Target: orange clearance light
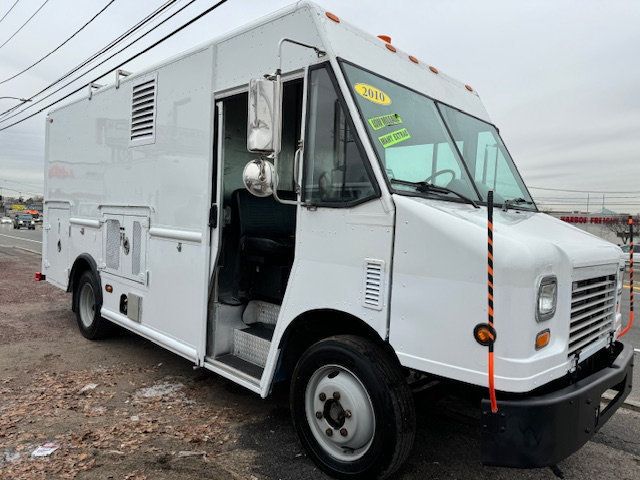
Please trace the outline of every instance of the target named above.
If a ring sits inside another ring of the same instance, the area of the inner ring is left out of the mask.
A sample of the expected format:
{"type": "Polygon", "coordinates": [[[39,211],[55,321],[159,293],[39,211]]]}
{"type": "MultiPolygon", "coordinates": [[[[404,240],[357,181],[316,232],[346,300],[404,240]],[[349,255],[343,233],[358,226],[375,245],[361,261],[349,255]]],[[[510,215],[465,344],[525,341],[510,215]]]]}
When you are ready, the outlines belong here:
{"type": "Polygon", "coordinates": [[[340,18],[336,15],[330,12],[325,12],[326,17],[333,21],[337,23],[340,23],[340,18]]]}
{"type": "Polygon", "coordinates": [[[429,70],[435,74],[438,74],[439,72],[439,71],[436,67],[432,66],[429,66],[429,70]]]}
{"type": "Polygon", "coordinates": [[[474,338],[479,344],[483,346],[487,346],[491,345],[495,342],[496,338],[496,332],[494,328],[490,325],[486,323],[482,323],[475,326],[473,332],[474,338]]]}
{"type": "Polygon", "coordinates": [[[419,62],[418,58],[412,55],[408,55],[410,56],[408,57],[410,61],[416,64],[419,64],[419,62]]]}
{"type": "Polygon", "coordinates": [[[392,41],[391,36],[382,34],[377,36],[379,37],[378,38],[386,43],[391,43],[392,41]]]}
{"type": "Polygon", "coordinates": [[[536,337],[535,344],[535,350],[539,350],[545,347],[549,344],[550,340],[550,331],[551,330],[547,329],[538,333],[536,337]]]}
{"type": "Polygon", "coordinates": [[[106,286],[105,284],[105,289],[108,293],[112,293],[113,292],[113,288],[112,285],[108,284],[106,286]]]}
{"type": "Polygon", "coordinates": [[[466,84],[465,83],[465,87],[468,91],[473,92],[474,90],[470,85],[466,84]]]}
{"type": "Polygon", "coordinates": [[[391,51],[391,52],[395,52],[397,51],[396,47],[395,47],[389,43],[386,43],[385,45],[387,49],[391,51]]]}

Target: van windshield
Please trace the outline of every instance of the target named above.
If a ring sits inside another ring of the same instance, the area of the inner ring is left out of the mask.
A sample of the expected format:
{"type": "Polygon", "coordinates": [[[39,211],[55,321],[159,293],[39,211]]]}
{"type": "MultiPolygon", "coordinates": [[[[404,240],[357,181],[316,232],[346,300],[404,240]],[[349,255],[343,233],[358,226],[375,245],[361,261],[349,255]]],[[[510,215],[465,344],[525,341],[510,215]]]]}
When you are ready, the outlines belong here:
{"type": "MultiPolygon", "coordinates": [[[[470,198],[485,201],[488,190],[494,190],[495,203],[500,204],[507,200],[517,200],[518,208],[535,208],[523,183],[495,128],[463,113],[440,104],[425,96],[398,84],[343,61],[342,65],[350,88],[377,154],[395,192],[417,194],[425,190],[394,181],[428,183],[447,188],[470,198]]],[[[458,200],[452,196],[446,199],[458,200]]]]}

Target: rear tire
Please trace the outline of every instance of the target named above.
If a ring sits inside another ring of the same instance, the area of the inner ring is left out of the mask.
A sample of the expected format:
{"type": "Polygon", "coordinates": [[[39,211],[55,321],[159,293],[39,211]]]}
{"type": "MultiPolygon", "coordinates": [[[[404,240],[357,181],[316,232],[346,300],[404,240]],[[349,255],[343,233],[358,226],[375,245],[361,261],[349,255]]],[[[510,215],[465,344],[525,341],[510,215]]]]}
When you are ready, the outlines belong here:
{"type": "Polygon", "coordinates": [[[290,393],[291,410],[295,429],[308,454],[320,469],[335,477],[343,479],[383,479],[394,473],[403,463],[410,453],[415,435],[415,412],[412,394],[403,376],[399,364],[380,346],[369,340],[355,336],[335,336],[320,341],[309,348],[301,357],[294,371],[290,393]]]}
{"type": "Polygon", "coordinates": [[[100,314],[100,310],[102,306],[102,296],[99,282],[95,276],[91,271],[85,271],[79,278],[75,287],[75,309],[77,324],[83,336],[89,339],[94,340],[102,338],[109,333],[110,325],[107,320],[103,319],[100,314]]]}

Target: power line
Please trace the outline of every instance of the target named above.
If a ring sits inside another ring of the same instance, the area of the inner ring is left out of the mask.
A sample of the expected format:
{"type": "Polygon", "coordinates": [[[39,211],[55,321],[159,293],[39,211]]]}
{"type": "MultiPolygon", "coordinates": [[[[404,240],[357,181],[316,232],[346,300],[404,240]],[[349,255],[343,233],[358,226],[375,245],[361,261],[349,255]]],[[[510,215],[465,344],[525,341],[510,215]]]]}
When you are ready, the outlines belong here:
{"type": "MultiPolygon", "coordinates": [[[[89,84],[93,83],[106,75],[110,72],[121,67],[127,63],[137,58],[178,33],[228,1],[229,0],[220,0],[219,2],[208,8],[198,15],[144,49],[130,57],[116,66],[92,80],[89,84]]],[[[85,88],[86,84],[58,99],[37,111],[7,126],[0,129],[2,131],[12,127],[29,119],[85,88]]],[[[151,31],[151,30],[135,40],[115,54],[100,63],[91,69],[93,70],[137,41],[151,31]]],[[[193,0],[177,11],[154,28],[156,28],[188,6],[196,0],[193,0]]]]}
{"type": "Polygon", "coordinates": [[[50,0],[45,0],[39,8],[20,26],[16,32],[7,39],[4,43],[0,44],[0,49],[4,46],[20,32],[40,11],[49,1],[50,0]]]}
{"type": "MultiPolygon", "coordinates": [[[[93,54],[88,58],[39,91],[32,95],[29,99],[30,100],[43,93],[70,76],[90,63],[104,53],[131,35],[158,16],[165,10],[174,4],[178,0],[169,0],[153,12],[123,33],[104,47],[93,54]]],[[[23,105],[19,104],[5,111],[0,114],[0,121],[5,121],[18,115],[26,110],[26,108],[15,114],[5,118],[8,114],[16,110],[23,105]]],[[[61,90],[61,88],[28,106],[30,107],[34,106],[61,90]]],[[[80,75],[76,80],[102,64],[102,63],[95,66],[90,70],[80,75]]],[[[74,82],[68,82],[66,86],[74,82]]]]}
{"type": "Polygon", "coordinates": [[[20,0],[16,0],[6,13],[0,19],[0,23],[6,18],[16,5],[19,1],[20,0]]]}
{"type": "MultiPolygon", "coordinates": [[[[11,183],[17,185],[29,187],[40,188],[40,185],[32,183],[22,182],[17,181],[8,179],[0,179],[0,182],[9,183],[11,183]]],[[[1,189],[1,185],[0,183],[0,187],[1,189]]]]}
{"type": "Polygon", "coordinates": [[[110,0],[103,8],[84,24],[70,36],[59,45],[41,58],[19,72],[1,81],[0,80],[0,85],[14,79],[20,75],[26,72],[32,68],[40,63],[65,45],[90,24],[106,10],[116,1],[114,0],[110,0]]]}
{"type": "Polygon", "coordinates": [[[530,189],[561,192],[582,193],[587,193],[610,194],[608,193],[615,194],[640,194],[640,190],[632,191],[611,191],[589,190],[576,190],[560,188],[552,188],[544,187],[528,186],[529,190],[530,189]]]}

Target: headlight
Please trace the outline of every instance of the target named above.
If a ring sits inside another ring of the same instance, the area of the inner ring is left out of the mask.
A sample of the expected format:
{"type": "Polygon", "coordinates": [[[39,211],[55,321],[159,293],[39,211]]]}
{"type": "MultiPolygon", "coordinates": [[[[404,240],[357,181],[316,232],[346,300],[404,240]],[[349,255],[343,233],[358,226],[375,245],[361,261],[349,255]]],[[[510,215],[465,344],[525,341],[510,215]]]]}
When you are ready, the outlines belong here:
{"type": "Polygon", "coordinates": [[[623,286],[624,274],[625,270],[623,266],[620,270],[617,277],[617,295],[621,295],[623,290],[623,286]]]}
{"type": "Polygon", "coordinates": [[[537,303],[536,318],[538,322],[546,320],[552,317],[555,313],[557,301],[557,278],[554,276],[547,276],[542,278],[538,290],[537,303]]]}

